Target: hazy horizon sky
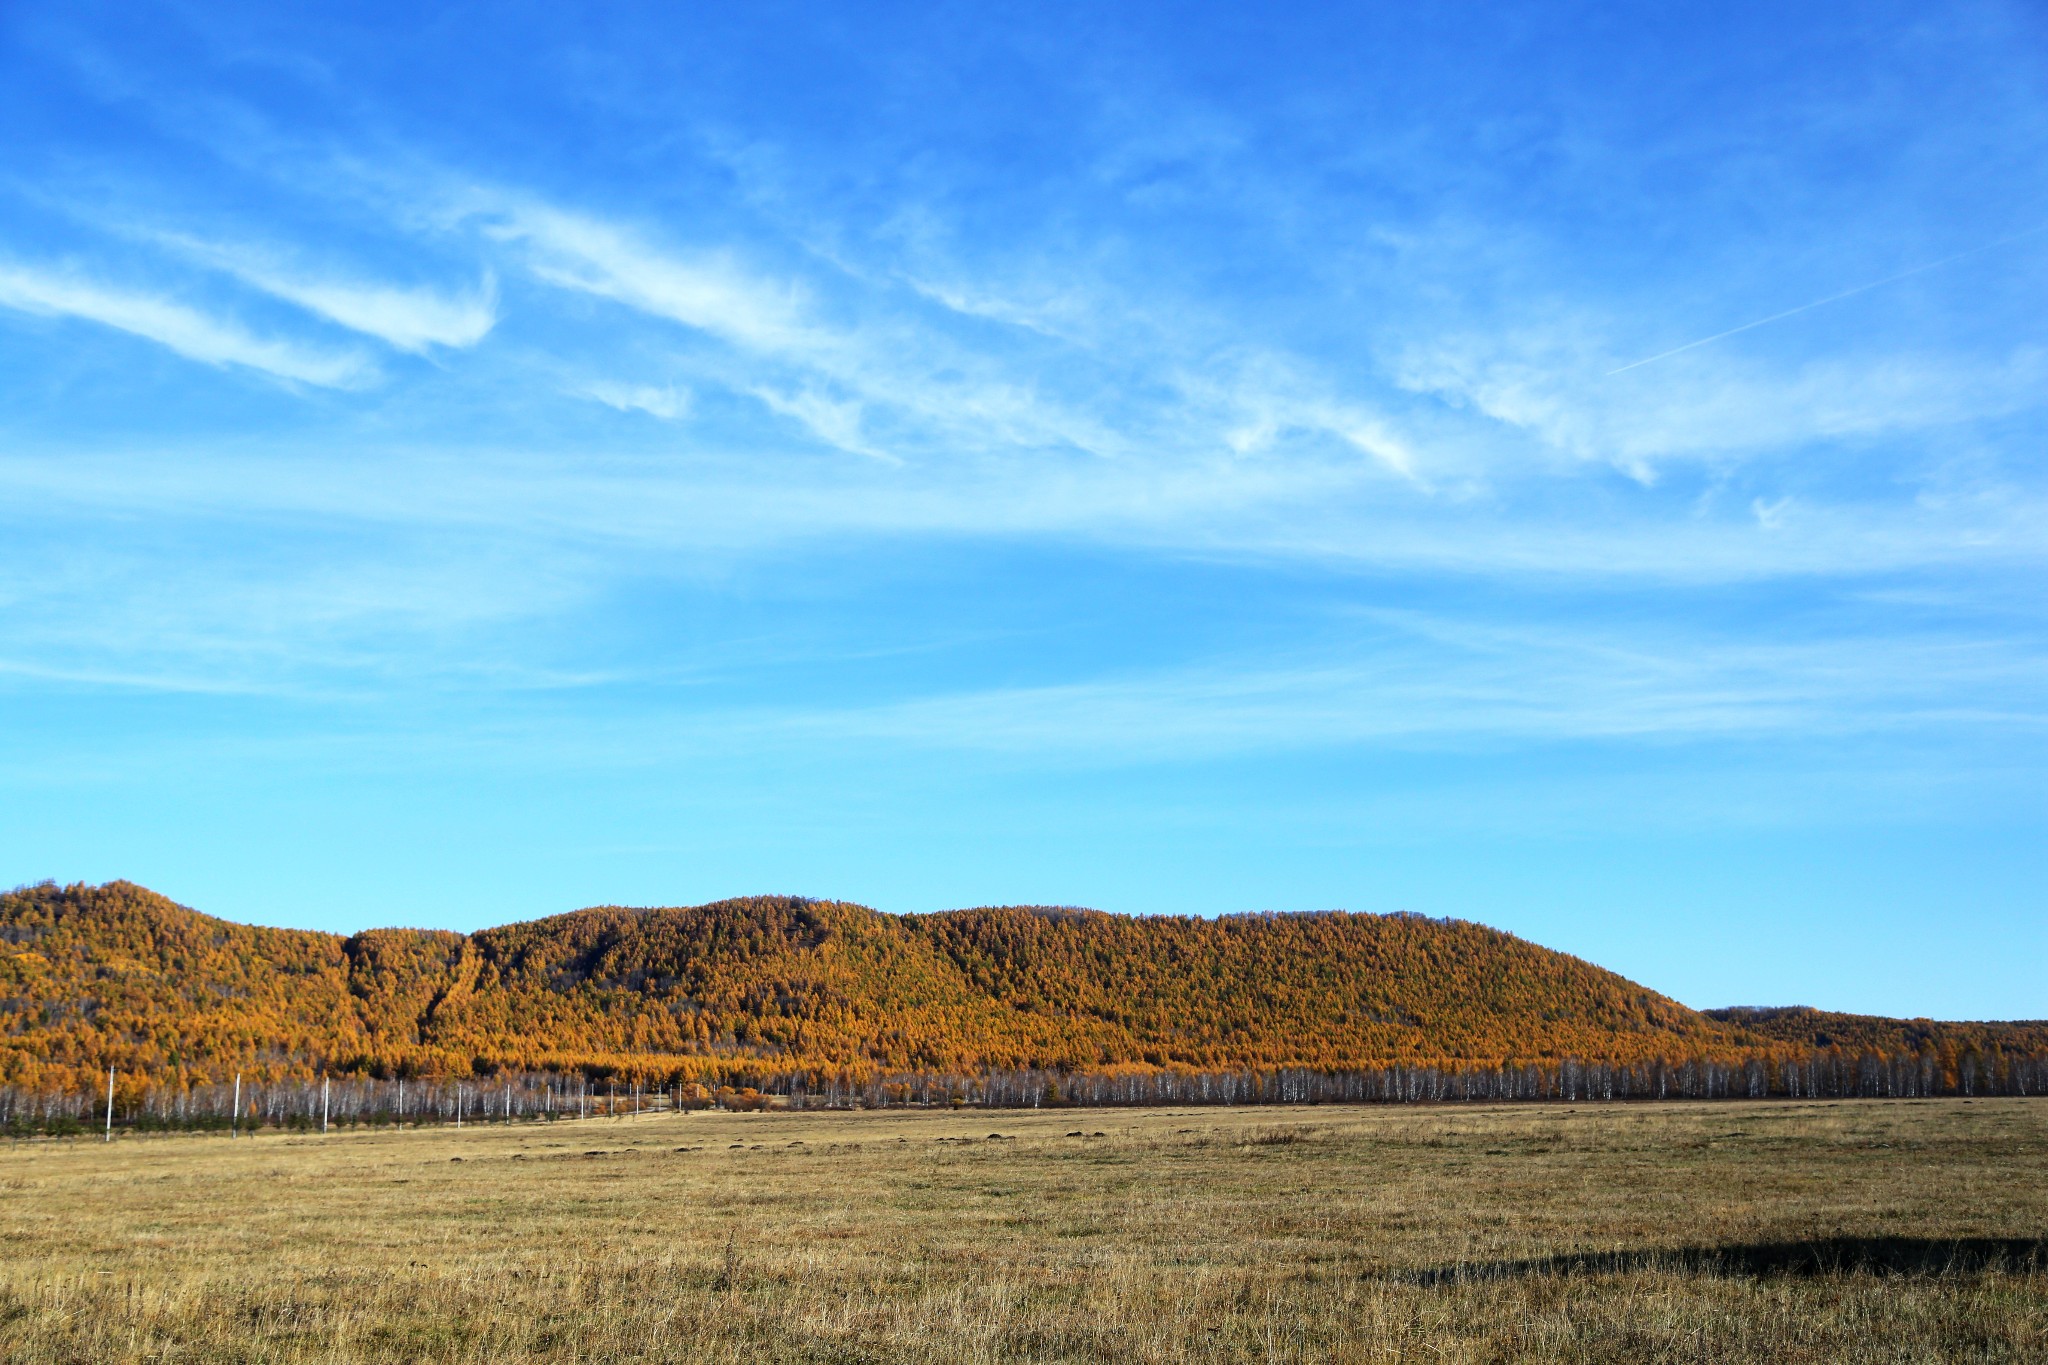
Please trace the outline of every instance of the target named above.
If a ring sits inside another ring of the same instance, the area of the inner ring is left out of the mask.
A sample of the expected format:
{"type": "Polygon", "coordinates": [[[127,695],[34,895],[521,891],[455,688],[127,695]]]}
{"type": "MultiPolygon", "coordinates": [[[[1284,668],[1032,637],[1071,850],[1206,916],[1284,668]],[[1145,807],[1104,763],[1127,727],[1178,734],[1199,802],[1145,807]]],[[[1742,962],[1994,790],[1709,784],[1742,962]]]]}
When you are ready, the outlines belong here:
{"type": "Polygon", "coordinates": [[[2026,4],[1545,6],[267,6],[212,3],[6,7],[0,21],[0,884],[130,878],[218,916],[310,928],[477,927],[600,903],[671,904],[785,891],[903,910],[1060,902],[1142,914],[1343,908],[1472,918],[1590,959],[1697,1006],[1774,1003],[1965,1019],[2048,1015],[2048,11],[2026,4]]]}

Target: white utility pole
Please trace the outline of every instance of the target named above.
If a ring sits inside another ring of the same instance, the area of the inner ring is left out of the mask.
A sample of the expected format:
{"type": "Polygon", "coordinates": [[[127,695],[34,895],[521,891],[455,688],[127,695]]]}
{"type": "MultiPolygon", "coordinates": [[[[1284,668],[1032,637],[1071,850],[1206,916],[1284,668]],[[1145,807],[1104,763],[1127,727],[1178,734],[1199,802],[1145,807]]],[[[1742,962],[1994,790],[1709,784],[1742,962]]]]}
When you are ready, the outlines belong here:
{"type": "Polygon", "coordinates": [[[241,1073],[237,1072],[234,1087],[234,1100],[230,1118],[230,1139],[235,1136],[239,1118],[242,1081],[241,1073]]]}
{"type": "Polygon", "coordinates": [[[329,1078],[323,1073],[322,1080],[322,1121],[321,1130],[323,1134],[327,1132],[329,1127],[329,1078]]]}
{"type": "Polygon", "coordinates": [[[114,1067],[110,1064],[108,1080],[106,1115],[105,1141],[110,1143],[112,1134],[115,1075],[114,1067]]]}

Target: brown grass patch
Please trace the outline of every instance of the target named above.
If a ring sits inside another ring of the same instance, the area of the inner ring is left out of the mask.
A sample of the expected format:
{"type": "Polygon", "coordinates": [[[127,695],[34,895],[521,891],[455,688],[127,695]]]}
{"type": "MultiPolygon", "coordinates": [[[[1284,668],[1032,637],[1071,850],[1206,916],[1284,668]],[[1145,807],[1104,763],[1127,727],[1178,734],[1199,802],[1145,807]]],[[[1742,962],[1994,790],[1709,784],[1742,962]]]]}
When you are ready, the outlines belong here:
{"type": "Polygon", "coordinates": [[[2048,1101],[1976,1100],[1542,1108],[1138,1111],[700,1115],[422,1132],[20,1144],[0,1151],[0,1354],[7,1361],[1183,1361],[1927,1362],[2048,1360],[2048,1101]]]}

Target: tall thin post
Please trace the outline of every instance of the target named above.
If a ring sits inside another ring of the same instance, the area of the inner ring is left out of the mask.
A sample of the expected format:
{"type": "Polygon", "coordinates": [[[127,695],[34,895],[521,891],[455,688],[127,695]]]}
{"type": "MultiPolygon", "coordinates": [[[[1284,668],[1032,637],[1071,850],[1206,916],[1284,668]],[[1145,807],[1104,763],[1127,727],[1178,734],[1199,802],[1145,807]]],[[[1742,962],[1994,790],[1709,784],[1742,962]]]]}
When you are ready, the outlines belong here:
{"type": "Polygon", "coordinates": [[[404,1079],[401,1075],[398,1081],[398,1127],[403,1128],[405,1111],[404,1092],[404,1079]]]}
{"type": "Polygon", "coordinates": [[[110,1065],[109,1069],[107,1093],[105,1137],[104,1141],[111,1143],[113,1117],[115,1074],[114,1066],[110,1065]]]}
{"type": "Polygon", "coordinates": [[[329,1128],[329,1079],[323,1072],[322,1079],[322,1117],[321,1132],[326,1133],[329,1128]]]}
{"type": "Polygon", "coordinates": [[[241,1072],[235,1076],[234,1089],[234,1099],[230,1117],[230,1139],[236,1135],[239,1119],[242,1082],[241,1072]]]}
{"type": "Polygon", "coordinates": [[[462,1125],[463,1112],[463,1093],[461,1084],[458,1082],[456,1089],[456,1129],[460,1129],[462,1125]]]}

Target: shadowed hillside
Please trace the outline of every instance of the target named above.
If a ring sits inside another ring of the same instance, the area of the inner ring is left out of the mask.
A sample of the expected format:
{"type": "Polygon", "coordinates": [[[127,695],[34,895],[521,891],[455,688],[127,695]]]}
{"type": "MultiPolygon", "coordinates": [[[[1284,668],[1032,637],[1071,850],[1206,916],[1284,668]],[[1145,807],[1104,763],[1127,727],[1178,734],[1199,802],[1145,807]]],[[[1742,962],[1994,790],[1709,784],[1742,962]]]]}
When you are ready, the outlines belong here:
{"type": "MultiPolygon", "coordinates": [[[[473,934],[385,928],[348,937],[229,924],[119,881],[102,887],[37,885],[0,896],[0,1085],[75,1086],[106,1067],[170,1080],[213,1081],[239,1069],[279,1079],[325,1069],[378,1076],[571,1071],[704,1079],[932,1074],[1343,1071],[1394,1066],[1453,1070],[1576,1061],[1619,1064],[1792,1057],[1820,1046],[1812,1011],[1698,1013],[1609,972],[1473,923],[1348,913],[1148,918],[1016,907],[897,916],[839,902],[761,896],[689,908],[596,908],[473,934]]],[[[1841,1042],[1877,1051],[2048,1050],[2048,1029],[1859,1019],[1841,1042]]]]}

